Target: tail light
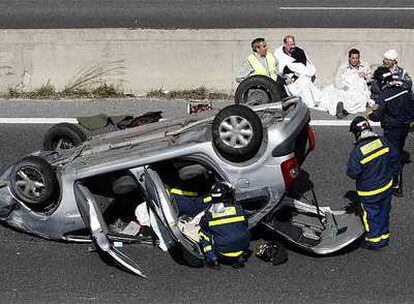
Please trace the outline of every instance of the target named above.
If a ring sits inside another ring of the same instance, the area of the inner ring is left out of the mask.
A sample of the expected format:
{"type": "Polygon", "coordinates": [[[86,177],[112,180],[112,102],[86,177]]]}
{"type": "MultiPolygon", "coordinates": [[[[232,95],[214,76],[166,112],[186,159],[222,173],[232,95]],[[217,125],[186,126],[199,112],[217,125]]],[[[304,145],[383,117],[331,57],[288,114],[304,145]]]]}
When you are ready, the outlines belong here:
{"type": "Polygon", "coordinates": [[[309,141],[309,150],[314,150],[315,146],[316,136],[314,131],[310,125],[308,124],[306,127],[306,129],[309,141]]]}
{"type": "Polygon", "coordinates": [[[299,174],[300,170],[298,162],[296,158],[297,157],[293,157],[289,159],[283,162],[282,161],[281,167],[282,173],[285,183],[287,191],[291,190],[293,188],[295,179],[299,174]]]}

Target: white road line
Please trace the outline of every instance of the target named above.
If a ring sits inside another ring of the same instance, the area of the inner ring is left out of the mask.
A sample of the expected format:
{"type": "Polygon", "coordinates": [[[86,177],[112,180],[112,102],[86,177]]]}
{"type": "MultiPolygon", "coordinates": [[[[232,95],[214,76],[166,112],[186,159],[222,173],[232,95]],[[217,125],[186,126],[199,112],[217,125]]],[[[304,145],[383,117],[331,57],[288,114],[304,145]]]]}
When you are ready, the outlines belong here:
{"type": "Polygon", "coordinates": [[[278,9],[283,10],[353,10],[351,11],[359,10],[375,10],[388,11],[386,10],[393,11],[401,11],[414,10],[414,7],[346,7],[324,6],[308,6],[310,7],[304,6],[303,7],[297,6],[285,6],[278,9]]]}
{"type": "MultiPolygon", "coordinates": [[[[310,124],[313,126],[349,126],[351,122],[351,120],[311,120],[310,124]]],[[[373,126],[380,126],[380,123],[378,122],[374,122],[370,121],[370,125],[373,126]]]]}
{"type": "MultiPolygon", "coordinates": [[[[67,122],[65,123],[74,123],[74,124],[78,123],[77,119],[73,118],[0,118],[0,124],[55,124],[67,122]]],[[[311,126],[349,126],[352,120],[311,120],[311,126]]],[[[379,123],[371,122],[371,126],[379,126],[379,123]]],[[[164,120],[166,119],[161,119],[164,120]]]]}
{"type": "Polygon", "coordinates": [[[65,123],[63,122],[70,123],[78,123],[77,119],[73,118],[0,118],[0,124],[52,124],[65,123]]]}

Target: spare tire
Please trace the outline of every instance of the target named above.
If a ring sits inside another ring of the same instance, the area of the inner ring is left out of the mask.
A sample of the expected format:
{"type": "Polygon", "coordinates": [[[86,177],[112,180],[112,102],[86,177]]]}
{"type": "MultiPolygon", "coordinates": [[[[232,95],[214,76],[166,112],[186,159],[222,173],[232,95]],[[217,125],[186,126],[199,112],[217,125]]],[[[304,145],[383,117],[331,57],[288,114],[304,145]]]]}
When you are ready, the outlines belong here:
{"type": "Polygon", "coordinates": [[[61,123],[56,125],[49,129],[44,138],[43,145],[44,150],[48,151],[69,149],[79,145],[87,139],[87,135],[81,128],[76,125],[68,123],[61,123]]]}
{"type": "Polygon", "coordinates": [[[28,156],[15,164],[10,173],[10,188],[14,196],[31,208],[38,211],[42,211],[46,209],[50,209],[51,204],[53,204],[57,201],[59,185],[52,167],[47,161],[40,157],[36,156],[28,156]]]}
{"type": "Polygon", "coordinates": [[[259,75],[255,75],[247,78],[240,83],[237,88],[235,94],[235,104],[244,104],[250,106],[264,104],[279,101],[287,96],[284,86],[284,81],[282,77],[278,76],[277,81],[274,80],[266,76],[259,75]]]}
{"type": "Polygon", "coordinates": [[[221,110],[214,119],[212,125],[212,137],[213,143],[220,155],[229,160],[235,162],[242,162],[251,159],[258,151],[262,143],[263,135],[263,128],[261,120],[257,114],[253,110],[246,106],[240,105],[231,105],[221,110]]]}

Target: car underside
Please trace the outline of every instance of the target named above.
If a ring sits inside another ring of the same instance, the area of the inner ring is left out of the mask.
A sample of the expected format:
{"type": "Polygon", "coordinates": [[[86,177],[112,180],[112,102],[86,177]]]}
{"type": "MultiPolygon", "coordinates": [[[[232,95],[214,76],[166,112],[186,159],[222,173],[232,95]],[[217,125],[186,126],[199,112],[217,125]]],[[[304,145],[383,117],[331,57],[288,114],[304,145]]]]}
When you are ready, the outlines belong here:
{"type": "Polygon", "coordinates": [[[319,207],[316,197],[305,204],[289,195],[300,172],[300,167],[315,144],[314,134],[309,125],[309,114],[307,108],[297,99],[289,99],[283,104],[257,106],[254,112],[243,105],[231,106],[220,111],[214,118],[204,118],[184,126],[179,122],[162,122],[149,126],[110,133],[93,138],[81,145],[66,151],[37,152],[17,163],[2,174],[0,189],[0,220],[8,225],[45,238],[72,241],[92,241],[98,251],[114,260],[117,265],[138,275],[144,275],[138,266],[116,246],[117,242],[153,243],[170,252],[175,259],[192,266],[201,266],[203,257],[198,241],[197,226],[203,211],[190,216],[182,212],[172,189],[183,189],[206,197],[215,181],[228,181],[235,185],[237,199],[244,209],[250,228],[261,227],[266,232],[260,237],[283,239],[308,252],[321,255],[337,252],[359,238],[364,231],[358,216],[344,211],[333,211],[328,207],[319,207]],[[146,223],[136,221],[140,217],[147,219],[146,223]],[[54,191],[49,189],[47,185],[54,185],[54,191]],[[232,129],[238,130],[233,137],[232,129]]]}

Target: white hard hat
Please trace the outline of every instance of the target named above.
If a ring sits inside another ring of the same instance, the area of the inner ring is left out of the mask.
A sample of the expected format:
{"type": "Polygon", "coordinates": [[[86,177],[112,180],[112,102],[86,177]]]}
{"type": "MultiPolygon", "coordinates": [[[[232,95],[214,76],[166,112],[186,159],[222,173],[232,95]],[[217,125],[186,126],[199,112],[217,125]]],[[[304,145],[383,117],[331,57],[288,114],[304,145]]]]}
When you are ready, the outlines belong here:
{"type": "Polygon", "coordinates": [[[391,49],[387,50],[384,54],[384,58],[387,59],[392,60],[396,60],[398,58],[398,54],[396,50],[394,49],[391,49]]]}

